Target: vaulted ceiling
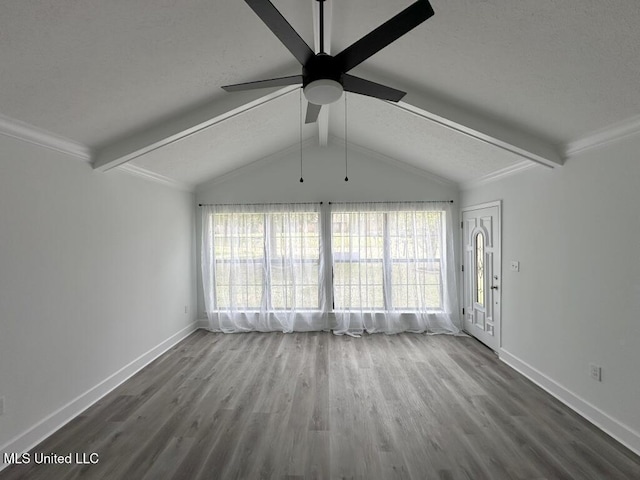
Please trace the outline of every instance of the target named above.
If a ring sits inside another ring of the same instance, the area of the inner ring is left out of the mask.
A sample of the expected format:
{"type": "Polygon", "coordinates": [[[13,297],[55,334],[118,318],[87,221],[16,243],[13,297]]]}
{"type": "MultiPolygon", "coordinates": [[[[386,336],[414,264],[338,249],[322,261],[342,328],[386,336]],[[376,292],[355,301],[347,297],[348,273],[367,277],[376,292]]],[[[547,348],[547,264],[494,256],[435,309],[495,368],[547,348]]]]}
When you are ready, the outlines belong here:
{"type": "MultiPolygon", "coordinates": [[[[242,0],[112,1],[95,0],[1,1],[0,7],[0,132],[75,151],[103,171],[123,164],[192,187],[300,142],[300,92],[294,87],[237,93],[224,93],[222,85],[300,73],[298,62],[242,0]]],[[[562,164],[566,156],[595,138],[601,141],[638,129],[640,114],[640,1],[546,0],[519,2],[508,0],[430,0],[436,15],[349,72],[408,92],[399,105],[353,94],[348,95],[348,141],[457,182],[467,182],[532,161],[554,167],[562,164]]],[[[348,2],[327,1],[330,17],[327,28],[332,53],[337,53],[411,4],[411,0],[352,0],[348,2]]],[[[314,49],[314,0],[273,0],[274,4],[309,45],[314,49]]],[[[344,136],[344,101],[339,101],[320,116],[319,123],[303,126],[302,139],[326,143],[328,138],[344,136]]]]}

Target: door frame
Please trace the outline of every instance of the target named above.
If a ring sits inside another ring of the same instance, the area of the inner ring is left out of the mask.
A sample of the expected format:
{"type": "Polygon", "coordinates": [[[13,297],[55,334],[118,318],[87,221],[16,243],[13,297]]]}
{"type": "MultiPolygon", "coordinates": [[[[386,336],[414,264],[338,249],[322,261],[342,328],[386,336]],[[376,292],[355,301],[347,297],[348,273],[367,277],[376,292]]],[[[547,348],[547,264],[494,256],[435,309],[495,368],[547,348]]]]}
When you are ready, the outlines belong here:
{"type": "MultiPolygon", "coordinates": [[[[463,233],[463,213],[476,210],[493,207],[497,207],[498,211],[498,230],[497,234],[494,238],[498,239],[499,260],[497,267],[497,273],[499,276],[499,301],[497,307],[494,304],[494,317],[497,312],[499,319],[499,331],[497,337],[498,346],[495,352],[498,356],[502,348],[502,333],[503,329],[502,314],[502,289],[503,285],[502,264],[502,200],[496,200],[479,204],[461,207],[460,212],[460,265],[464,266],[465,239],[463,233]]],[[[459,297],[461,300],[460,311],[462,322],[463,331],[475,338],[475,336],[465,330],[465,326],[464,315],[462,311],[464,307],[465,280],[464,276],[465,272],[460,268],[459,272],[460,276],[460,284],[459,297]]]]}

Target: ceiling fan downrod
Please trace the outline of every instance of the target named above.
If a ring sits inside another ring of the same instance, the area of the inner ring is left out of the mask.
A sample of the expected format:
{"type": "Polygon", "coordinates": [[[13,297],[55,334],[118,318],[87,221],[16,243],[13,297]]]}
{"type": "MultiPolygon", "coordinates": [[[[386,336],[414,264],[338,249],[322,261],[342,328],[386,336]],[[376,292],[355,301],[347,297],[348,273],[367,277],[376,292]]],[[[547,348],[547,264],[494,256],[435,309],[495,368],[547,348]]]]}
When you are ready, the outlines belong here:
{"type": "Polygon", "coordinates": [[[324,4],[325,0],[317,0],[319,4],[319,49],[319,53],[322,54],[326,53],[324,47],[324,4]]]}

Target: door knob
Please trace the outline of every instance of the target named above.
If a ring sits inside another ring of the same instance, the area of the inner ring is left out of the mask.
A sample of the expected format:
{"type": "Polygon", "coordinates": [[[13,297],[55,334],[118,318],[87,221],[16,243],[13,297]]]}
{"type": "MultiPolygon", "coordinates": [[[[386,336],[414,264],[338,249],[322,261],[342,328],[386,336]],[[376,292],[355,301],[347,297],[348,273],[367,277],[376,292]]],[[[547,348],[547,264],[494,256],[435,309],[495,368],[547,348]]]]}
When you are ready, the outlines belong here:
{"type": "Polygon", "coordinates": [[[497,290],[498,288],[498,286],[492,286],[489,288],[497,290]]]}

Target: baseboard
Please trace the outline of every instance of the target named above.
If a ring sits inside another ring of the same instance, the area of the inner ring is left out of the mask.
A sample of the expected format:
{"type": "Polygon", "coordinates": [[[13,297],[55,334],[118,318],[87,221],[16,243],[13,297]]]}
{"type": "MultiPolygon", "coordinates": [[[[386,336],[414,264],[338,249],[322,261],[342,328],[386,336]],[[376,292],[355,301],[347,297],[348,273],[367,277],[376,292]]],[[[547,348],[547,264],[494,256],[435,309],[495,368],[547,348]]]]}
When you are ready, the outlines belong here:
{"type": "Polygon", "coordinates": [[[541,372],[502,348],[499,353],[499,359],[523,375],[590,422],[638,455],[640,455],[640,433],[624,425],[601,410],[567,389],[541,372]]]}
{"type": "MultiPolygon", "coordinates": [[[[4,445],[0,446],[0,456],[5,452],[9,453],[13,452],[21,454],[30,450],[92,405],[131,377],[143,368],[199,328],[199,322],[196,321],[182,329],[155,347],[140,356],[104,380],[71,401],[4,445]]],[[[0,471],[9,465],[2,462],[4,458],[0,458],[0,471]]]]}

